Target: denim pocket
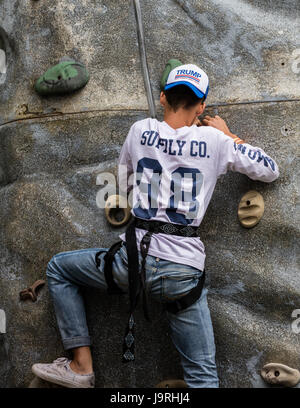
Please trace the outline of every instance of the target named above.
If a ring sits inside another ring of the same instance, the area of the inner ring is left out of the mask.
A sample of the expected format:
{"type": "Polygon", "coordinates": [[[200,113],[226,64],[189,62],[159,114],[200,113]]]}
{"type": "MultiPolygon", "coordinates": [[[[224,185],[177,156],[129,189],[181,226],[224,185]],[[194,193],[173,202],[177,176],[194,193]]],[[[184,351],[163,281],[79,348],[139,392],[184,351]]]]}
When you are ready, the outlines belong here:
{"type": "Polygon", "coordinates": [[[161,277],[162,281],[161,285],[162,291],[162,299],[168,301],[177,299],[185,295],[197,285],[199,279],[202,274],[202,270],[192,274],[190,273],[171,274],[165,275],[161,277]]]}

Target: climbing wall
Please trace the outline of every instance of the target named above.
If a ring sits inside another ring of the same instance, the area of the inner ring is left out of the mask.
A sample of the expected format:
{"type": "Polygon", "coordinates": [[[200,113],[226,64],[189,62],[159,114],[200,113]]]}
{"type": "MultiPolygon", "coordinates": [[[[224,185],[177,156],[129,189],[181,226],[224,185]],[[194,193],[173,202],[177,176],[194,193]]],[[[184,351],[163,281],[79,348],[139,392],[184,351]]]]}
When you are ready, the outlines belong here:
{"type": "MultiPolygon", "coordinates": [[[[56,252],[89,247],[109,247],[123,229],[112,229],[96,204],[97,174],[106,171],[114,172],[121,146],[132,123],[151,114],[163,117],[158,101],[160,78],[166,61],[171,57],[201,66],[211,78],[207,113],[219,115],[228,121],[232,131],[253,145],[262,147],[279,164],[280,178],[272,184],[251,181],[244,175],[229,173],[220,179],[201,227],[201,238],[206,247],[209,299],[217,347],[217,364],[222,387],[265,387],[258,373],[265,363],[276,361],[300,369],[300,330],[295,323],[298,308],[300,316],[299,233],[299,167],[300,69],[299,0],[272,1],[262,0],[180,0],[122,1],[71,0],[67,2],[55,0],[0,0],[0,312],[0,387],[27,387],[32,380],[31,364],[51,361],[64,354],[60,340],[47,287],[41,289],[37,302],[19,301],[19,292],[37,280],[45,278],[46,264],[56,252]],[[33,89],[34,81],[65,55],[85,63],[91,78],[86,87],[68,96],[40,97],[33,89]],[[265,202],[265,213],[259,224],[252,229],[243,229],[237,219],[238,204],[243,194],[252,189],[261,193],[265,202]]],[[[145,323],[142,313],[138,312],[136,360],[134,364],[121,365],[121,343],[127,316],[128,302],[124,297],[112,298],[99,291],[86,290],[86,304],[94,354],[97,387],[151,387],[165,378],[183,378],[178,356],[171,343],[166,322],[159,306],[153,304],[153,322],[145,323]]]]}

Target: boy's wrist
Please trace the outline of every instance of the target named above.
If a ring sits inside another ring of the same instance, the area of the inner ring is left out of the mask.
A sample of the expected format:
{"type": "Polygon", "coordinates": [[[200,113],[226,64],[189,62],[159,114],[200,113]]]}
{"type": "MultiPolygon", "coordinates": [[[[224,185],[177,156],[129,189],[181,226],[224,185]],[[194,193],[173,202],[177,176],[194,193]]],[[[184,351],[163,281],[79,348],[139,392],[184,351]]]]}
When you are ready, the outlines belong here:
{"type": "Polygon", "coordinates": [[[230,132],[230,131],[225,133],[227,134],[227,135],[233,139],[236,144],[239,144],[246,143],[236,135],[230,132]]]}

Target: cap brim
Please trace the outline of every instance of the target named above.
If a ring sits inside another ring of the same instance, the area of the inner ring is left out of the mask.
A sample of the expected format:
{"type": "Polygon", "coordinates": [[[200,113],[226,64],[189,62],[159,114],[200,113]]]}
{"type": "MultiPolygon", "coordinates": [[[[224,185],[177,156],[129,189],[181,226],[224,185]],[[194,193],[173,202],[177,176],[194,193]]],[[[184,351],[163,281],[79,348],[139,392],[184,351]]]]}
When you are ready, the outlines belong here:
{"type": "Polygon", "coordinates": [[[165,90],[167,90],[172,88],[178,85],[185,85],[189,87],[195,94],[198,98],[202,98],[206,96],[205,94],[200,91],[200,90],[190,83],[185,81],[180,81],[176,82],[173,83],[165,85],[165,90]]]}

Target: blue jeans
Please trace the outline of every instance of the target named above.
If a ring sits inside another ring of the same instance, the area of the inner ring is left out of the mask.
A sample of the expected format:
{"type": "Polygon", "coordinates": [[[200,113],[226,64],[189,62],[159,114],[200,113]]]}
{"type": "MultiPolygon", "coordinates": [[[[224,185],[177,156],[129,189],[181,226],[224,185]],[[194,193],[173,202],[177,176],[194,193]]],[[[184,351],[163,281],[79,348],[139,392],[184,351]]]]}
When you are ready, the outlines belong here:
{"type": "MultiPolygon", "coordinates": [[[[53,299],[56,316],[63,343],[65,349],[72,349],[78,347],[91,345],[86,319],[84,304],[80,290],[80,286],[99,288],[103,290],[107,289],[104,273],[104,257],[108,249],[94,248],[59,253],[48,262],[47,275],[49,290],[53,299]],[[95,254],[99,251],[103,251],[100,255],[100,266],[96,267],[95,254]]],[[[172,340],[180,355],[186,383],[189,387],[198,388],[216,388],[219,384],[215,361],[215,348],[214,337],[210,314],[207,303],[207,289],[203,288],[201,297],[193,305],[177,314],[166,312],[170,328],[172,340]]],[[[192,267],[147,255],[146,263],[146,290],[152,295],[154,299],[162,303],[173,300],[185,294],[196,286],[202,271],[192,267]]],[[[128,291],[127,255],[125,245],[116,253],[113,264],[113,276],[117,285],[125,291],[128,291]]]]}

